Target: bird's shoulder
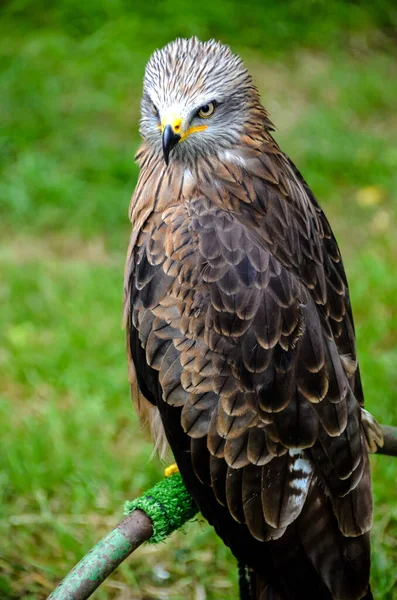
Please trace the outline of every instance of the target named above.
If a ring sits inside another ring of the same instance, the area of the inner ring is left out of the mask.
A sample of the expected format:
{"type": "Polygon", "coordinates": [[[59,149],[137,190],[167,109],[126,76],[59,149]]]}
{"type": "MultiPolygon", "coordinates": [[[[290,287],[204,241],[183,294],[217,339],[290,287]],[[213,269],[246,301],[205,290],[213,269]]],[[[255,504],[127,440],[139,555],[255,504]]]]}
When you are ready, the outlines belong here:
{"type": "Polygon", "coordinates": [[[133,244],[139,234],[153,239],[153,231],[162,231],[159,241],[167,252],[173,248],[173,256],[177,257],[176,246],[185,248],[178,253],[194,253],[195,259],[204,258],[209,263],[207,269],[221,271],[246,273],[248,278],[251,271],[250,248],[254,247],[254,252],[271,257],[271,266],[277,265],[278,276],[296,278],[301,282],[306,293],[312,297],[337,343],[338,349],[355,372],[357,362],[352,314],[347,283],[340,251],[328,221],[303,178],[291,162],[270,137],[265,144],[255,147],[247,142],[240,148],[222,152],[211,158],[204,156],[188,167],[176,164],[166,170],[154,160],[142,159],[142,171],[132,203],[132,216],[134,224],[133,244]],[[165,226],[170,219],[174,219],[172,227],[165,226]],[[235,263],[233,269],[227,268],[230,262],[235,263]]]}

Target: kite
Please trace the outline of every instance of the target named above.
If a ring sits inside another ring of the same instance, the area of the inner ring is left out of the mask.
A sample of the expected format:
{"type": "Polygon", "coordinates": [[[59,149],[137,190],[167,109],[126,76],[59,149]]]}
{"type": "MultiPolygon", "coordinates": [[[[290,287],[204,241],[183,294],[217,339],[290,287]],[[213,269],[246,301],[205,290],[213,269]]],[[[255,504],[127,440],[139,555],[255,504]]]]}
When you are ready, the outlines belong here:
{"type": "Polygon", "coordinates": [[[380,427],[364,407],[348,286],[338,245],[323,212],[301,174],[272,137],[273,127],[250,75],[239,57],[226,46],[213,40],[203,43],[196,38],[175,40],[153,54],[146,68],[143,87],[141,129],[143,144],[135,157],[141,170],[130,208],[132,231],[125,271],[124,310],[129,365],[134,397],[141,417],[149,420],[158,449],[169,443],[185,484],[206,519],[249,573],[252,599],[294,600],[370,600],[370,539],[373,508],[368,454],[383,442],[380,427]]]}

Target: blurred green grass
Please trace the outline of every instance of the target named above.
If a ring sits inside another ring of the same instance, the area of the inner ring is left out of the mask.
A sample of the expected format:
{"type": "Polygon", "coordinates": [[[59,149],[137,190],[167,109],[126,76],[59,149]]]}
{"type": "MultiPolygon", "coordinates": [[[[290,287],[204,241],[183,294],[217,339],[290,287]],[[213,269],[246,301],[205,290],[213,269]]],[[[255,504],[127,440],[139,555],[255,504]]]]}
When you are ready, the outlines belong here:
{"type": "MultiPolygon", "coordinates": [[[[396,124],[397,71],[396,56],[397,10],[393,2],[297,1],[253,3],[248,7],[234,0],[196,6],[174,0],[137,5],[126,0],[87,2],[14,0],[0,6],[0,358],[0,421],[3,425],[0,466],[0,595],[3,600],[44,599],[58,580],[120,517],[124,499],[135,497],[162,476],[162,467],[156,458],[149,462],[151,446],[141,433],[130,404],[125,365],[124,336],[120,329],[123,266],[130,228],[126,212],[137,174],[132,158],[139,143],[138,127],[140,91],[144,66],[152,51],[178,35],[219,38],[241,52],[252,72],[277,128],[276,139],[299,167],[326,210],[341,245],[349,277],[367,405],[380,421],[397,425],[397,301],[396,257],[397,169],[396,124]]],[[[234,560],[205,524],[193,523],[158,548],[142,548],[94,595],[100,600],[206,598],[228,600],[237,597],[234,560]]],[[[376,519],[373,532],[373,582],[377,599],[396,600],[397,550],[397,461],[384,457],[372,458],[376,519]]]]}

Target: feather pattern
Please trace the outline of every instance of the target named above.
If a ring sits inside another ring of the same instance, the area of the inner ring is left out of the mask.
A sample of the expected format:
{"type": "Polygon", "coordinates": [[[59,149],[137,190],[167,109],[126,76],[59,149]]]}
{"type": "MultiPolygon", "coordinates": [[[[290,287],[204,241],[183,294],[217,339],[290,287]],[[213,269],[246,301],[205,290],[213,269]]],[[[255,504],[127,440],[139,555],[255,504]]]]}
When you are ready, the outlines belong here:
{"type": "MultiPolygon", "coordinates": [[[[368,452],[382,442],[375,420],[362,409],[363,398],[357,361],[353,323],[347,284],[339,249],[326,218],[304,180],[270,135],[271,125],[251,83],[246,86],[250,118],[242,127],[237,142],[227,149],[210,145],[201,153],[186,142],[186,160],[178,147],[167,169],[159,151],[153,151],[154,138],[144,144],[136,157],[142,169],[129,211],[133,226],[125,273],[124,308],[129,360],[134,368],[141,392],[160,412],[164,428],[188,488],[206,516],[240,559],[263,575],[278,598],[320,597],[296,592],[294,568],[285,572],[285,585],[274,579],[277,569],[270,553],[280,556],[280,564],[296,561],[318,578],[312,589],[321,590],[322,598],[360,600],[368,589],[368,531],[371,525],[372,507],[368,452]],[[318,536],[313,524],[312,510],[318,515],[318,536]],[[342,574],[337,582],[331,575],[336,569],[342,574]],[[304,555],[299,558],[298,548],[304,548],[304,555]],[[246,541],[243,548],[239,542],[242,535],[246,541]]],[[[194,84],[186,86],[194,97],[194,84]]]]}

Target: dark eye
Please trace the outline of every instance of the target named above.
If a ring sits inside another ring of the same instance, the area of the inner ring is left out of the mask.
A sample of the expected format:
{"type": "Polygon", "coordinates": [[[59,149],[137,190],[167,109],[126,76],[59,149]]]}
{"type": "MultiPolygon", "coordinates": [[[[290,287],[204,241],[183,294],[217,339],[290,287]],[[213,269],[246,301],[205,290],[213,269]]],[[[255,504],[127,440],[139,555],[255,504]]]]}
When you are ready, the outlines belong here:
{"type": "Polygon", "coordinates": [[[214,113],[215,109],[215,102],[211,102],[207,104],[203,106],[202,106],[198,112],[198,116],[199,116],[203,118],[208,118],[214,113]]]}
{"type": "Polygon", "coordinates": [[[159,113],[157,108],[154,104],[154,103],[151,102],[151,110],[156,117],[159,117],[159,113]]]}

